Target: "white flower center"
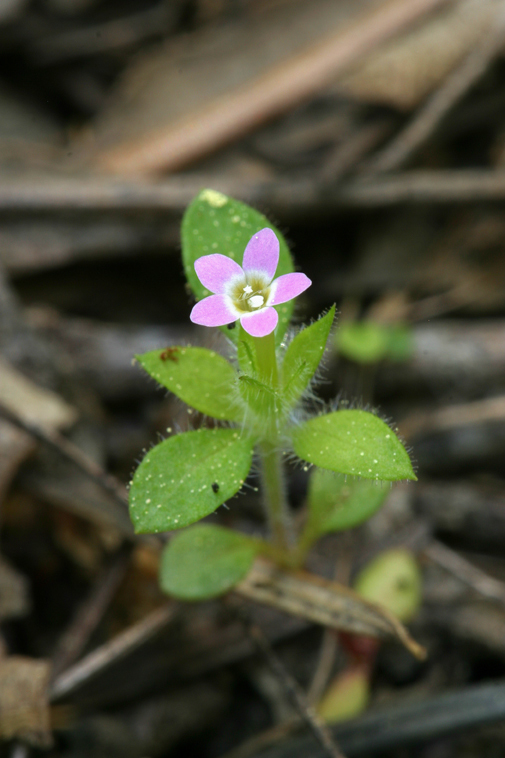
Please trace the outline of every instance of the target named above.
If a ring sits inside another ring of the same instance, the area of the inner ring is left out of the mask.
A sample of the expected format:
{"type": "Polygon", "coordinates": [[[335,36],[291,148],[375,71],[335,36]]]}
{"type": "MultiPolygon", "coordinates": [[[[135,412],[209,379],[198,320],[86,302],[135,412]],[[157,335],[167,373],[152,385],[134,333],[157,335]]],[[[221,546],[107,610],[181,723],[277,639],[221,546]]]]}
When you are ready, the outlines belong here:
{"type": "Polygon", "coordinates": [[[261,295],[257,294],[249,298],[248,301],[252,308],[260,308],[264,303],[264,297],[261,295]]]}
{"type": "Polygon", "coordinates": [[[242,314],[250,313],[267,306],[270,293],[270,283],[267,277],[261,272],[252,271],[247,273],[247,276],[242,277],[238,277],[231,281],[227,293],[236,309],[242,314]]]}

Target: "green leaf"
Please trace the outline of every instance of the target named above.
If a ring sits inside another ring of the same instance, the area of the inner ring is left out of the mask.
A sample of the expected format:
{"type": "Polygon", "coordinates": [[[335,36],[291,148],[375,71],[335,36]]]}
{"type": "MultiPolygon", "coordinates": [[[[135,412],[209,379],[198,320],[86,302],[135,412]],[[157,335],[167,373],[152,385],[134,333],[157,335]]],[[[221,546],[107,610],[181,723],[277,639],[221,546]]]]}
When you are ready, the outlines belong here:
{"type": "Polygon", "coordinates": [[[294,430],[292,439],[296,454],[301,458],[320,467],[345,474],[360,476],[367,479],[377,479],[389,481],[396,481],[405,479],[416,480],[408,454],[400,441],[386,423],[373,414],[362,410],[342,410],[314,418],[294,430]]]}
{"type": "Polygon", "coordinates": [[[374,363],[384,359],[389,359],[395,361],[406,361],[412,356],[413,347],[412,330],[405,324],[382,324],[369,321],[343,323],[335,336],[335,343],[338,351],[347,358],[359,363],[374,363]]]}
{"type": "Polygon", "coordinates": [[[388,336],[382,325],[372,322],[363,321],[361,322],[347,322],[342,324],[337,333],[335,339],[338,352],[345,357],[359,363],[375,363],[382,359],[386,356],[388,348],[388,336]]]}
{"type": "Polygon", "coordinates": [[[253,441],[247,437],[241,437],[238,431],[233,429],[202,429],[176,435],[165,440],[148,452],[135,472],[129,493],[130,514],[136,533],[153,533],[182,528],[195,522],[214,511],[223,503],[239,491],[249,472],[252,460],[253,441]]]}
{"type": "Polygon", "coordinates": [[[350,665],[338,673],[328,686],[321,700],[317,706],[317,713],[327,724],[333,724],[348,720],[357,716],[365,710],[370,699],[371,691],[370,671],[367,663],[361,661],[350,665]]]}
{"type": "Polygon", "coordinates": [[[377,481],[362,480],[329,471],[322,469],[315,469],[310,477],[308,497],[309,513],[306,530],[316,537],[331,532],[343,531],[358,526],[369,518],[379,509],[390,492],[390,486],[382,486],[377,481]]]}
{"type": "Polygon", "coordinates": [[[218,596],[229,590],[246,576],[258,551],[256,545],[244,535],[218,526],[202,524],[174,536],[163,552],[160,569],[160,583],[164,592],[183,600],[201,600],[218,596]]]}
{"type": "Polygon", "coordinates": [[[308,385],[319,365],[322,358],[333,321],[336,307],[332,306],[328,313],[296,335],[289,345],[282,364],[283,390],[287,401],[292,404],[298,400],[308,385]]]}
{"type": "MultiPolygon", "coordinates": [[[[245,248],[251,237],[265,227],[272,229],[278,238],[280,245],[280,254],[276,277],[294,271],[293,262],[287,245],[281,233],[268,220],[265,216],[249,206],[211,189],[204,189],[192,202],[185,212],[182,223],[182,251],[184,270],[189,284],[196,298],[200,300],[210,294],[199,281],[194,269],[194,261],[202,256],[217,253],[233,258],[241,265],[245,248]]],[[[290,321],[294,305],[294,300],[275,307],[279,315],[279,321],[276,331],[276,338],[279,343],[290,321]]],[[[228,330],[223,326],[223,330],[233,341],[237,341],[237,329],[228,330]]]]}
{"type": "Polygon", "coordinates": [[[356,592],[369,601],[383,605],[403,622],[409,621],[416,613],[421,605],[422,597],[422,579],[419,567],[413,553],[403,548],[396,548],[382,553],[365,566],[357,576],[354,585],[356,592]]]}
{"type": "Polygon", "coordinates": [[[210,350],[198,347],[173,347],[165,350],[155,350],[136,357],[141,366],[157,381],[195,409],[214,418],[242,422],[243,416],[237,384],[237,373],[233,367],[225,358],[210,350]]]}
{"type": "Polygon", "coordinates": [[[413,333],[411,327],[405,324],[395,324],[389,326],[389,337],[388,356],[390,360],[399,362],[408,361],[412,356],[414,349],[413,333]]]}

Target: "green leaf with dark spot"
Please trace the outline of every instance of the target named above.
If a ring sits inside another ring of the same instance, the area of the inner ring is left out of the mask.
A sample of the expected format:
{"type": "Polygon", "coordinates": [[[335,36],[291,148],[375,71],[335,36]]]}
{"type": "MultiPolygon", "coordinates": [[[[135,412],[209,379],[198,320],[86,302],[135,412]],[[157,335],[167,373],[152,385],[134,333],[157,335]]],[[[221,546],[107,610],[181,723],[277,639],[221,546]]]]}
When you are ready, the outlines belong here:
{"type": "Polygon", "coordinates": [[[182,600],[201,600],[218,596],[229,590],[244,578],[251,567],[257,552],[256,544],[244,535],[218,526],[203,524],[194,527],[174,536],[163,552],[160,569],[160,583],[164,592],[182,600]]]}
{"type": "Polygon", "coordinates": [[[408,454],[401,442],[387,424],[374,414],[361,410],[343,410],[313,418],[293,430],[292,436],[295,453],[301,458],[320,467],[341,473],[385,481],[416,480],[408,454]]]}
{"type": "Polygon", "coordinates": [[[237,384],[237,373],[233,367],[225,358],[210,350],[198,347],[173,347],[165,350],[155,350],[136,357],[141,366],[157,381],[195,409],[214,418],[241,422],[244,417],[237,384]]]}
{"type": "Polygon", "coordinates": [[[327,533],[341,531],[353,528],[361,524],[377,512],[390,492],[390,485],[385,485],[379,482],[351,477],[318,468],[312,472],[309,484],[308,499],[309,513],[305,531],[314,538],[327,533]]]}
{"type": "Polygon", "coordinates": [[[328,313],[317,321],[304,329],[296,335],[289,345],[282,364],[283,389],[286,400],[291,404],[297,401],[304,392],[317,369],[322,358],[333,321],[336,307],[332,306],[328,313]]]}
{"type": "MultiPolygon", "coordinates": [[[[194,262],[201,256],[218,253],[232,258],[241,265],[245,248],[252,236],[265,227],[272,229],[280,242],[280,254],[276,277],[294,271],[293,262],[287,245],[281,233],[268,220],[265,216],[249,206],[211,189],[204,189],[192,202],[185,212],[182,223],[182,252],[185,275],[196,299],[200,300],[210,294],[199,281],[194,269],[194,262]]],[[[290,321],[294,305],[294,300],[275,307],[280,317],[276,332],[276,338],[279,343],[290,321]]],[[[237,329],[229,330],[222,326],[225,334],[236,343],[237,329]]]]}
{"type": "Polygon", "coordinates": [[[202,429],[176,435],[165,440],[148,452],[135,472],[129,494],[130,514],[136,533],[153,533],[182,528],[195,522],[213,512],[223,503],[239,491],[250,470],[252,459],[253,444],[252,440],[233,429],[202,429]]]}

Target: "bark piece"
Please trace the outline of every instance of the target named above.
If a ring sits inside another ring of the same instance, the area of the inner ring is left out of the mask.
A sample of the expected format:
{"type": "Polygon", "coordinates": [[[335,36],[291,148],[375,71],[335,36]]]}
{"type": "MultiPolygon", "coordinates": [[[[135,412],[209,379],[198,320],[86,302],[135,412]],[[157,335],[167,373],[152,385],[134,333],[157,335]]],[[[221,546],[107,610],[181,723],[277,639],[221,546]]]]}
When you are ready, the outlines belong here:
{"type": "Polygon", "coordinates": [[[32,320],[33,324],[44,338],[61,346],[70,357],[85,382],[102,397],[114,399],[152,394],[156,387],[138,365],[132,363],[134,356],[154,349],[167,347],[171,345],[186,344],[196,333],[191,325],[183,326],[164,327],[156,326],[122,326],[89,320],[63,318],[39,310],[32,320]]]}
{"type": "Polygon", "coordinates": [[[386,0],[368,0],[334,3],[329,0],[318,0],[317,4],[299,2],[284,6],[271,13],[249,18],[244,22],[181,40],[175,48],[160,51],[135,64],[125,78],[115,103],[97,125],[97,162],[108,170],[121,173],[156,173],[176,170],[234,140],[276,115],[286,111],[323,90],[344,70],[364,55],[417,21],[447,0],[386,0]]]}
{"type": "Polygon", "coordinates": [[[77,411],[70,406],[54,393],[44,388],[37,386],[5,360],[0,357],[0,404],[17,416],[28,422],[47,429],[58,429],[70,426],[77,419],[77,411]]]}
{"type": "Polygon", "coordinates": [[[0,661],[0,735],[3,740],[17,738],[23,740],[37,748],[49,748],[52,744],[50,729],[50,714],[48,700],[48,687],[50,668],[46,661],[19,656],[11,656],[0,661]]]}
{"type": "Polygon", "coordinates": [[[498,0],[463,0],[440,10],[437,14],[415,29],[388,43],[359,63],[354,70],[339,83],[338,89],[355,98],[369,102],[383,103],[407,110],[415,107],[433,90],[438,86],[467,53],[475,47],[490,28],[499,5],[498,0]]]}
{"type": "MultiPolygon", "coordinates": [[[[0,414],[2,408],[25,421],[38,426],[49,431],[70,425],[77,419],[77,412],[57,395],[51,391],[36,385],[4,359],[0,357],[0,414]]],[[[0,503],[21,463],[36,449],[35,440],[28,434],[0,417],[0,503]]]]}

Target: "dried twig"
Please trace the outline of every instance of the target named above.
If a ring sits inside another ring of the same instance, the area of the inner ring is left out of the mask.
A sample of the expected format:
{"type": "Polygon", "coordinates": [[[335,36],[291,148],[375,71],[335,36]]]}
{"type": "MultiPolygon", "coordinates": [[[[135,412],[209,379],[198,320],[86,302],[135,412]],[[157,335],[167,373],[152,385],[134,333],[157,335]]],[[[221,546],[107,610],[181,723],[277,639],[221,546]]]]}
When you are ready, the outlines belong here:
{"type": "Polygon", "coordinates": [[[121,145],[102,154],[98,160],[106,169],[121,173],[157,173],[176,170],[230,142],[273,117],[304,101],[334,81],[335,77],[376,47],[407,28],[428,13],[444,4],[448,0],[388,0],[361,18],[339,30],[309,49],[277,65],[255,80],[217,98],[199,111],[189,113],[173,124],[155,134],[144,136],[138,141],[121,145]]]}
{"type": "MultiPolygon", "coordinates": [[[[361,717],[350,722],[335,726],[332,731],[349,758],[373,755],[397,748],[419,747],[421,743],[504,719],[505,713],[505,682],[499,681],[492,684],[470,686],[459,690],[414,702],[403,702],[392,707],[375,709],[361,717]]],[[[309,756],[313,758],[323,758],[324,754],[311,735],[304,734],[277,744],[272,748],[261,752],[261,758],[292,758],[296,756],[309,756]]]]}
{"type": "Polygon", "coordinates": [[[83,650],[91,635],[100,622],[119,585],[123,578],[131,555],[132,543],[127,543],[118,550],[113,559],[98,578],[92,590],[91,594],[80,608],[69,626],[60,639],[52,658],[52,677],[53,681],[77,659],[83,650]]]}
{"type": "Polygon", "coordinates": [[[393,205],[400,203],[462,203],[484,201],[496,201],[505,199],[505,171],[497,170],[420,170],[407,172],[365,181],[357,181],[348,184],[328,200],[334,204],[338,196],[338,202],[344,205],[367,207],[379,207],[393,205]]]}
{"type": "MultiPolygon", "coordinates": [[[[317,662],[311,683],[308,689],[307,698],[310,703],[317,703],[326,688],[332,673],[338,646],[337,632],[330,628],[325,628],[317,662]]],[[[351,533],[344,533],[340,535],[338,557],[333,578],[337,582],[345,586],[349,585],[351,574],[354,541],[351,533]]]]}
{"type": "Polygon", "coordinates": [[[325,161],[319,176],[319,181],[324,184],[336,183],[343,177],[391,132],[392,124],[390,120],[382,119],[364,125],[330,152],[325,161]]]}
{"type": "Polygon", "coordinates": [[[60,33],[38,39],[32,45],[31,52],[35,56],[37,63],[52,64],[58,61],[70,59],[83,56],[94,55],[113,50],[123,49],[136,44],[149,37],[165,34],[171,30],[177,19],[177,11],[176,4],[163,0],[153,7],[124,17],[99,24],[60,33]]]}
{"type": "Polygon", "coordinates": [[[334,629],[325,628],[316,666],[307,695],[307,701],[315,705],[322,696],[329,682],[333,669],[338,648],[338,640],[337,633],[334,629]]]}
{"type": "Polygon", "coordinates": [[[425,556],[430,560],[443,568],[484,597],[496,601],[505,607],[505,583],[502,582],[490,576],[454,551],[437,541],[433,540],[423,551],[425,556]]]}
{"type": "Polygon", "coordinates": [[[335,188],[323,187],[317,181],[301,179],[280,180],[256,183],[210,174],[190,174],[167,179],[154,184],[139,181],[89,177],[40,177],[34,176],[12,179],[3,178],[0,187],[0,213],[106,212],[157,211],[164,214],[170,213],[178,217],[203,187],[208,186],[253,205],[267,206],[274,212],[287,217],[302,213],[329,213],[340,207],[382,207],[405,203],[464,203],[478,201],[501,201],[505,199],[505,170],[418,170],[368,180],[350,181],[335,188]]]}
{"type": "Polygon", "coordinates": [[[51,699],[54,701],[69,695],[109,666],[127,655],[148,641],[173,620],[176,610],[175,604],[169,603],[155,610],[141,621],[96,649],[75,665],[58,676],[52,684],[50,691],[51,699]]]}
{"type": "Polygon", "coordinates": [[[377,155],[367,165],[365,171],[367,175],[396,170],[402,166],[423,143],[427,140],[450,109],[460,100],[485,72],[492,60],[502,48],[505,34],[505,16],[502,4],[494,22],[483,40],[445,80],[441,86],[427,101],[403,130],[377,155]]]}
{"type": "Polygon", "coordinates": [[[48,446],[64,458],[76,465],[78,469],[111,495],[116,502],[124,509],[127,507],[128,500],[125,488],[116,478],[106,472],[73,443],[55,430],[46,429],[27,421],[0,403],[0,416],[48,446]]]}
{"type": "Polygon", "coordinates": [[[414,413],[403,420],[399,426],[401,434],[409,439],[418,434],[455,428],[472,424],[505,420],[505,396],[498,396],[461,404],[444,407],[431,412],[426,411],[414,413]]]}
{"type": "Polygon", "coordinates": [[[236,607],[238,612],[254,645],[263,656],[283,686],[300,715],[310,728],[326,754],[332,758],[345,758],[333,739],[330,731],[318,715],[314,708],[310,705],[302,688],[288,672],[274,651],[269,641],[259,626],[251,622],[244,609],[236,607]]]}
{"type": "Polygon", "coordinates": [[[264,730],[241,743],[239,746],[219,757],[222,758],[247,758],[261,752],[265,748],[275,744],[287,737],[303,725],[303,721],[300,716],[294,715],[293,717],[264,730]]]}

